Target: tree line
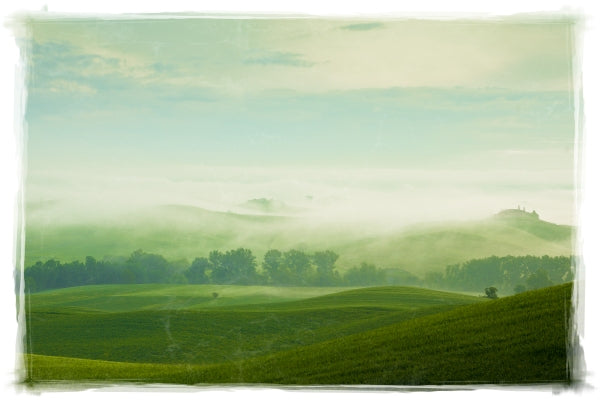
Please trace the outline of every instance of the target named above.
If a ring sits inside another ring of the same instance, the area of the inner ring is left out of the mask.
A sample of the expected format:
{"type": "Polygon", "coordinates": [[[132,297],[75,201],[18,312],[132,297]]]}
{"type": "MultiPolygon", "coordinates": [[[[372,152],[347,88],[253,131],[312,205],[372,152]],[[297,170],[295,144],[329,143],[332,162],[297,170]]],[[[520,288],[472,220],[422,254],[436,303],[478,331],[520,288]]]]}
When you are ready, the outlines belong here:
{"type": "Polygon", "coordinates": [[[239,248],[225,251],[215,250],[210,252],[207,257],[197,257],[191,263],[184,261],[168,261],[161,255],[137,250],[127,257],[109,257],[99,260],[89,256],[82,262],[77,260],[65,263],[52,259],[43,262],[39,261],[24,270],[25,291],[32,292],[76,286],[106,284],[142,284],[146,283],[201,284],[267,285],[280,286],[358,286],[407,285],[466,291],[480,291],[485,287],[496,286],[505,294],[566,282],[573,279],[572,260],[568,257],[529,256],[517,257],[490,257],[447,266],[444,272],[427,274],[423,279],[403,270],[379,268],[372,264],[364,262],[340,274],[335,265],[339,255],[330,250],[309,253],[295,249],[284,251],[273,249],[266,252],[260,264],[250,249],[239,248]]]}
{"type": "Polygon", "coordinates": [[[533,256],[508,256],[500,257],[494,256],[478,259],[473,259],[459,264],[447,265],[444,272],[431,272],[426,275],[425,281],[428,286],[444,289],[468,291],[478,291],[485,287],[494,286],[506,295],[550,286],[574,280],[574,258],[562,256],[552,257],[545,255],[541,257],[533,256]]]}
{"type": "Polygon", "coordinates": [[[371,264],[363,263],[359,267],[352,268],[342,275],[336,270],[335,264],[340,255],[330,250],[309,253],[295,249],[284,251],[274,249],[266,252],[260,266],[251,250],[242,248],[225,251],[215,250],[210,252],[208,257],[197,257],[189,264],[184,261],[170,262],[161,255],[137,250],[128,257],[105,257],[102,261],[88,255],[83,263],[79,260],[63,263],[53,258],[43,262],[39,261],[24,270],[25,288],[28,292],[32,292],[76,286],[104,284],[133,284],[156,283],[185,284],[226,284],[249,285],[304,286],[356,286],[411,283],[416,283],[417,278],[407,273],[413,280],[403,281],[387,275],[386,270],[380,269],[371,264]]]}

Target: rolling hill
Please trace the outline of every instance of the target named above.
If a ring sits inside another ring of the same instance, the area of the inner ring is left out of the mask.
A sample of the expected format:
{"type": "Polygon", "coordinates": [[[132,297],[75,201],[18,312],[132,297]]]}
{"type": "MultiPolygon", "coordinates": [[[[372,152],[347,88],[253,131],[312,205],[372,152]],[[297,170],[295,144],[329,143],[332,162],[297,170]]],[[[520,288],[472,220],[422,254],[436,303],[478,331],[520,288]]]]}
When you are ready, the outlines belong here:
{"type": "Polygon", "coordinates": [[[568,256],[573,253],[572,242],[574,227],[558,225],[517,213],[501,214],[479,221],[432,224],[385,230],[346,224],[321,224],[296,218],[267,215],[251,215],[210,211],[194,207],[172,205],[155,208],[105,223],[65,224],[34,218],[29,219],[26,230],[26,265],[52,258],[64,261],[83,260],[89,255],[100,259],[105,256],[126,256],[137,249],[160,254],[172,260],[191,259],[207,255],[212,250],[224,250],[242,247],[251,249],[259,261],[268,249],[333,250],[340,255],[336,265],[341,272],[364,262],[374,263],[377,267],[405,270],[421,277],[429,271],[442,271],[446,265],[493,255],[531,255],[568,256]]]}
{"type": "Polygon", "coordinates": [[[273,288],[261,287],[153,285],[116,285],[63,289],[30,295],[28,303],[27,336],[28,351],[36,354],[127,362],[178,363],[185,362],[200,364],[236,360],[319,342],[391,324],[396,322],[453,308],[458,305],[482,302],[481,298],[452,293],[405,287],[391,287],[360,289],[338,292],[334,289],[310,288],[293,288],[273,294],[273,288]],[[210,294],[217,289],[220,295],[215,300],[210,294]]]}
{"type": "Polygon", "coordinates": [[[191,382],[249,382],[297,384],[349,384],[408,385],[472,383],[566,383],[571,379],[568,364],[568,347],[569,323],[571,285],[564,285],[514,296],[496,301],[462,307],[446,312],[414,319],[336,340],[246,361],[233,365],[229,364],[200,368],[196,373],[182,374],[179,379],[187,379],[191,382]]]}
{"type": "MultiPolygon", "coordinates": [[[[413,311],[431,309],[419,302],[413,305],[412,315],[378,324],[367,317],[369,328],[346,329],[332,336],[318,334],[320,340],[295,343],[289,348],[274,346],[265,354],[239,353],[226,361],[218,361],[178,358],[167,364],[163,362],[149,363],[148,357],[144,360],[105,361],[93,341],[87,346],[88,352],[99,352],[98,357],[69,356],[70,342],[66,342],[55,355],[32,354],[26,356],[27,380],[31,382],[58,381],[113,381],[158,382],[183,384],[230,383],[260,383],[294,385],[334,385],[345,384],[402,385],[479,384],[486,383],[515,384],[550,383],[562,385],[572,382],[570,363],[571,296],[572,284],[566,284],[491,301],[458,301],[454,294],[406,288],[371,288],[317,297],[314,301],[330,304],[336,297],[340,300],[357,296],[388,305],[386,313],[391,314],[389,297],[414,292],[405,298],[419,297],[436,301],[443,299],[455,302],[433,312],[417,313],[413,311]]],[[[113,347],[119,347],[109,335],[98,342],[113,341],[113,347]]],[[[187,347],[188,352],[202,352],[199,347],[187,347]]],[[[202,334],[195,332],[196,342],[204,340],[202,334]]],[[[170,352],[177,351],[176,342],[171,341],[170,352]]],[[[143,347],[151,344],[137,340],[136,345],[143,347]]],[[[241,327],[251,326],[244,320],[238,320],[241,327]]],[[[80,320],[80,329],[91,321],[80,320]]],[[[140,329],[138,324],[131,324],[129,329],[140,329]]],[[[348,327],[349,319],[339,325],[348,327]]],[[[310,337],[305,330],[303,337],[310,337]]],[[[337,305],[343,307],[344,300],[337,305]]],[[[288,335],[287,340],[295,338],[288,335]]]]}

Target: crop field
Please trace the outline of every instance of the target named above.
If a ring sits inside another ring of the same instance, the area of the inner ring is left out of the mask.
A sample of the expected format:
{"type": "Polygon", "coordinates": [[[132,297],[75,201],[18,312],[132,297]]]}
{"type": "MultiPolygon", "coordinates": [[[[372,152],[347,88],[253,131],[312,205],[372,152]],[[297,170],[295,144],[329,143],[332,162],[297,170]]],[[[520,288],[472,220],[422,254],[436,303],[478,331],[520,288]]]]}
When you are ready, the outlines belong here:
{"type": "Polygon", "coordinates": [[[283,287],[261,286],[217,285],[180,285],[158,284],[134,284],[130,285],[104,285],[86,286],[47,291],[29,296],[29,305],[31,310],[46,309],[77,310],[89,312],[116,312],[150,310],[181,309],[201,309],[237,305],[287,302],[339,292],[348,289],[340,287],[283,287]]]}
{"type": "Polygon", "coordinates": [[[343,290],[339,288],[283,288],[201,285],[120,285],[62,289],[28,296],[27,329],[26,380],[33,383],[49,381],[155,382],[187,384],[235,383],[306,384],[361,384],[406,385],[467,383],[569,383],[568,343],[571,284],[567,284],[495,300],[453,293],[406,287],[381,287],[343,290]]]}

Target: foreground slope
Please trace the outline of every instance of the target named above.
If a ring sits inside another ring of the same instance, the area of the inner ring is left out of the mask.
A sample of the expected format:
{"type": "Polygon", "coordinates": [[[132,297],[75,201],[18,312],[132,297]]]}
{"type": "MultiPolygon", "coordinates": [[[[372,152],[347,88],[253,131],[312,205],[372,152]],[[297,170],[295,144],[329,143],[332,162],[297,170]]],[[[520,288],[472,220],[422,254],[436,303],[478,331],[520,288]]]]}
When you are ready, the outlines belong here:
{"type": "Polygon", "coordinates": [[[566,284],[485,303],[466,306],[447,312],[415,319],[390,326],[328,342],[253,360],[201,369],[194,374],[183,374],[175,380],[194,382],[261,382],[295,384],[377,384],[410,385],[456,383],[506,383],[567,382],[570,378],[567,361],[570,303],[572,284],[566,284]]]}
{"type": "Polygon", "coordinates": [[[191,384],[208,383],[340,384],[422,385],[426,384],[485,383],[567,383],[571,380],[568,358],[572,284],[565,284],[497,300],[462,306],[446,312],[415,318],[380,328],[265,356],[225,363],[205,366],[121,363],[32,355],[27,356],[29,381],[64,380],[124,380],[191,384]]]}

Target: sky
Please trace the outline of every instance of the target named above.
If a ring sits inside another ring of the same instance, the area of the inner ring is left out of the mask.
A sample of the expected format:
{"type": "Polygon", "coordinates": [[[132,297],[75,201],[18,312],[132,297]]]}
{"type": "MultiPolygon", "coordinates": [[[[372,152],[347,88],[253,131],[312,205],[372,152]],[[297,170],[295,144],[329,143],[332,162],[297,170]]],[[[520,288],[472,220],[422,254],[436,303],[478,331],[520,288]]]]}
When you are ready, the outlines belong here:
{"type": "Polygon", "coordinates": [[[79,218],[93,210],[112,212],[160,203],[195,205],[211,209],[237,211],[236,206],[252,198],[271,198],[308,210],[311,215],[393,220],[400,224],[425,220],[480,218],[519,204],[538,211],[544,219],[559,223],[574,224],[575,93],[573,86],[575,35],[575,20],[567,18],[511,18],[443,20],[364,18],[170,18],[161,17],[136,19],[34,18],[21,20],[15,29],[27,66],[27,147],[26,201],[35,204],[63,204],[62,217],[79,218]]]}

